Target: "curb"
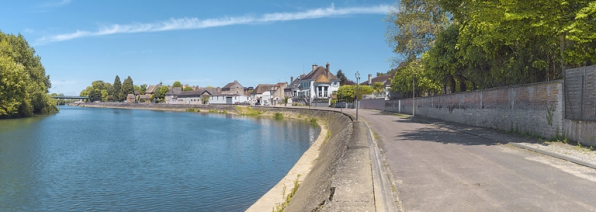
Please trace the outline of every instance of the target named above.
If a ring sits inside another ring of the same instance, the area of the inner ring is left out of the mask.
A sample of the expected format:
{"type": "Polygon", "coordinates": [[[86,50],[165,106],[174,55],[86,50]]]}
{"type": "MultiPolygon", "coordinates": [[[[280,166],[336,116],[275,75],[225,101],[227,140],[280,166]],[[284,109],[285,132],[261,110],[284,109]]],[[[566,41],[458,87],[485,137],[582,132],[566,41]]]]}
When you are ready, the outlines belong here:
{"type": "Polygon", "coordinates": [[[371,169],[373,181],[373,187],[375,203],[375,207],[377,212],[396,212],[398,211],[388,177],[381,158],[381,154],[377,144],[373,136],[371,128],[365,120],[363,122],[367,129],[367,138],[369,145],[370,156],[371,164],[371,169]]]}
{"type": "Polygon", "coordinates": [[[590,168],[596,169],[596,164],[594,164],[579,160],[566,156],[557,153],[549,152],[535,148],[521,144],[517,143],[508,143],[510,144],[519,148],[520,148],[532,151],[549,156],[560,159],[564,160],[580,165],[590,168]]]}

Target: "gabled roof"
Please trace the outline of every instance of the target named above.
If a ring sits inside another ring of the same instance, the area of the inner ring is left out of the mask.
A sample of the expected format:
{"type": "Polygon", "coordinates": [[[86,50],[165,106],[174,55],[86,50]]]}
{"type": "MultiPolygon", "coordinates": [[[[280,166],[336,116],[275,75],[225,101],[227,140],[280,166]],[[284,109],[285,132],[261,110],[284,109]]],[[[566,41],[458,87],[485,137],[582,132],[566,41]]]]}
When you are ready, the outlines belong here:
{"type": "Polygon", "coordinates": [[[207,90],[195,90],[191,91],[183,91],[178,94],[178,97],[181,98],[195,97],[199,97],[206,93],[209,95],[211,95],[211,93],[207,90]]]}
{"type": "Polygon", "coordinates": [[[181,93],[182,92],[182,88],[180,87],[174,87],[168,91],[165,95],[177,95],[181,93]]]}
{"type": "Polygon", "coordinates": [[[133,94],[128,94],[127,97],[128,100],[130,98],[134,99],[135,97],[135,95],[133,94]]]}
{"type": "Polygon", "coordinates": [[[330,83],[329,79],[323,74],[321,74],[316,80],[315,82],[318,83],[330,83]]]}
{"type": "MultiPolygon", "coordinates": [[[[372,85],[377,82],[383,83],[384,85],[389,86],[391,85],[390,79],[394,79],[393,78],[398,70],[393,70],[387,74],[384,74],[371,79],[372,83],[373,84],[369,84],[372,85]]],[[[368,82],[368,80],[367,80],[363,82],[359,84],[361,85],[369,85],[368,82]]]]}
{"type": "Polygon", "coordinates": [[[276,86],[272,84],[260,84],[254,89],[253,94],[261,94],[267,91],[270,91],[272,87],[276,86]]]}
{"type": "Polygon", "coordinates": [[[222,90],[225,89],[234,88],[238,87],[236,88],[243,88],[243,86],[236,80],[233,82],[231,82],[227,84],[227,85],[222,88],[222,90]]]}
{"type": "MultiPolygon", "coordinates": [[[[326,71],[325,67],[319,66],[321,67],[317,67],[314,71],[312,71],[300,80],[313,80],[313,81],[318,79],[320,75],[326,75],[327,69],[326,71]]],[[[336,76],[329,72],[327,77],[329,81],[334,80],[339,80],[336,76]]]]}
{"type": "Polygon", "coordinates": [[[158,85],[148,85],[150,86],[146,89],[145,93],[148,94],[153,94],[156,90],[157,89],[162,86],[158,85]]]}

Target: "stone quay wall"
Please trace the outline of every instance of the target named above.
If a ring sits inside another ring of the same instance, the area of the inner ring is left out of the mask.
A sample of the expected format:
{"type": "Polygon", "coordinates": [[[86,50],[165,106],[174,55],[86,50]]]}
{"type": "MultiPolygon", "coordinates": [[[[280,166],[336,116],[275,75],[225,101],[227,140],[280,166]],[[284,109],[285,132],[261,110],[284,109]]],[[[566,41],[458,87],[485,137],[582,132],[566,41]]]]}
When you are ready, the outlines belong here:
{"type": "MultiPolygon", "coordinates": [[[[302,108],[270,107],[262,107],[258,106],[251,109],[263,112],[264,115],[271,115],[275,113],[283,113],[284,117],[289,116],[313,117],[326,122],[329,133],[329,137],[326,141],[320,148],[319,156],[308,175],[300,177],[302,181],[299,188],[285,211],[315,211],[327,202],[333,193],[332,184],[334,180],[342,158],[348,149],[348,143],[352,138],[354,130],[353,116],[337,111],[302,108]]],[[[166,110],[175,110],[184,111],[189,108],[194,108],[203,111],[214,110],[221,111],[225,110],[229,114],[240,114],[235,105],[188,105],[166,104],[147,104],[125,103],[105,103],[93,103],[79,104],[79,106],[90,107],[122,108],[135,109],[166,110]]],[[[372,173],[353,173],[363,175],[372,173]]],[[[370,160],[370,158],[364,158],[361,160],[370,160]]],[[[288,185],[288,192],[292,185],[288,185]]],[[[326,209],[332,209],[331,206],[326,209]]]]}

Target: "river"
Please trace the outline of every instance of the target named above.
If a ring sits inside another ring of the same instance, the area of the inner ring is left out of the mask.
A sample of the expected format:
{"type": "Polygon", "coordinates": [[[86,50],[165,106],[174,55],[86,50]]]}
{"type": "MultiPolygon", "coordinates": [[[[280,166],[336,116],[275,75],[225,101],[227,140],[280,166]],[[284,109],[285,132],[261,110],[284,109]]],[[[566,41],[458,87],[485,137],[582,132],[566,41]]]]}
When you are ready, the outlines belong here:
{"type": "Polygon", "coordinates": [[[63,106],[58,114],[20,119],[0,120],[0,211],[243,211],[278,182],[316,139],[321,130],[304,121],[290,120],[281,121],[265,118],[199,113],[99,108],[87,108],[63,106]]]}

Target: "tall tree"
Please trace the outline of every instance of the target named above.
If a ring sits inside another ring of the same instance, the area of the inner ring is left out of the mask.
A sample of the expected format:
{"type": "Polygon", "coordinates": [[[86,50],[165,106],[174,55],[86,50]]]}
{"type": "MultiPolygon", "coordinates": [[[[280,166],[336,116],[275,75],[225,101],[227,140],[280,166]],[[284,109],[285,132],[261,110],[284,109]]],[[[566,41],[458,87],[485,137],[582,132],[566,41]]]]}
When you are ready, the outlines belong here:
{"type": "Polygon", "coordinates": [[[118,75],[116,75],[114,82],[112,85],[111,93],[109,95],[116,101],[120,101],[120,96],[121,88],[122,84],[120,79],[118,75]]]}
{"type": "Polygon", "coordinates": [[[347,80],[348,80],[344,73],[343,73],[341,69],[337,72],[336,76],[340,81],[340,85],[344,85],[347,80]]]}
{"type": "Polygon", "coordinates": [[[134,90],[133,81],[129,75],[124,81],[121,88],[120,97],[120,101],[126,100],[128,94],[134,94],[134,90]]]}
{"type": "Polygon", "coordinates": [[[143,84],[140,86],[141,90],[140,88],[140,93],[141,95],[145,95],[146,90],[147,88],[147,84],[143,84]]]}
{"type": "Polygon", "coordinates": [[[396,9],[389,14],[385,21],[391,23],[387,29],[385,36],[388,43],[395,48],[393,51],[408,61],[414,60],[424,52],[431,48],[438,34],[446,28],[450,23],[446,11],[440,7],[439,0],[401,0],[396,9]]]}
{"type": "Polygon", "coordinates": [[[48,90],[51,86],[49,75],[46,75],[45,70],[41,62],[41,58],[35,54],[35,50],[31,47],[22,35],[5,34],[0,31],[0,65],[0,105],[0,118],[29,116],[33,114],[40,114],[51,113],[57,111],[56,100],[52,99],[48,94],[48,90]],[[15,112],[14,108],[18,108],[15,112]]]}

